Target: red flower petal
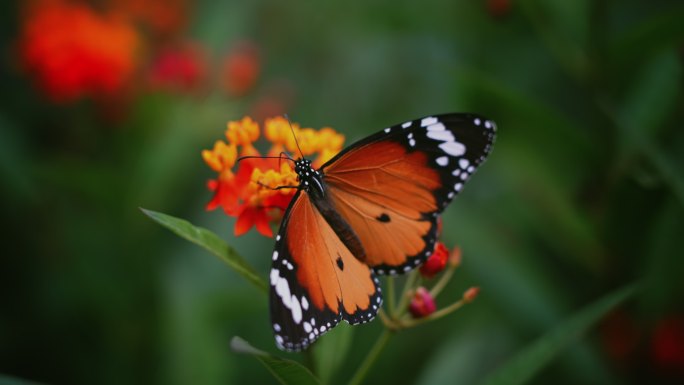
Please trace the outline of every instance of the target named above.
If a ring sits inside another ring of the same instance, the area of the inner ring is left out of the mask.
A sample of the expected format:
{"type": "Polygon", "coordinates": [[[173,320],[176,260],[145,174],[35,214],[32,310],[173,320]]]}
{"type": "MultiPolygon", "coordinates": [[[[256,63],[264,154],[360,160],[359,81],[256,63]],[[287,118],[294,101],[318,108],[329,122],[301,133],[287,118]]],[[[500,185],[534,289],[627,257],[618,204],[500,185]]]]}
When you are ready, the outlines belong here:
{"type": "Polygon", "coordinates": [[[446,266],[448,260],[449,252],[445,245],[441,242],[437,242],[434,250],[432,254],[424,264],[420,268],[420,272],[424,277],[428,278],[432,278],[438,273],[442,271],[446,266]]]}
{"type": "Polygon", "coordinates": [[[273,237],[273,232],[270,225],[270,220],[265,209],[259,208],[257,212],[255,219],[256,227],[257,231],[261,234],[268,237],[273,237]]]}
{"type": "Polygon", "coordinates": [[[234,230],[234,234],[237,236],[241,236],[251,229],[255,223],[255,215],[256,213],[254,208],[247,205],[243,205],[237,219],[234,230]]]}

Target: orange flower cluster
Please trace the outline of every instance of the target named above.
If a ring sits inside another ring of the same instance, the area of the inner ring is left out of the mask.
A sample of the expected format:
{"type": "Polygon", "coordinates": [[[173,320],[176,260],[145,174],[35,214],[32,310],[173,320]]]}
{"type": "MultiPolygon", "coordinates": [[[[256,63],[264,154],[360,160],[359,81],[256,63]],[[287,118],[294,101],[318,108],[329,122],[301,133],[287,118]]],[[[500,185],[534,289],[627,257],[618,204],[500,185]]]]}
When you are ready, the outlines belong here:
{"type": "Polygon", "coordinates": [[[110,95],[120,91],[131,77],[135,68],[135,55],[139,42],[139,37],[133,26],[117,14],[112,13],[102,14],[96,12],[85,4],[51,0],[43,0],[36,3],[28,9],[21,27],[18,45],[21,59],[26,70],[34,75],[38,84],[52,100],[63,102],[74,100],[86,95],[110,95]]]}
{"type": "MultiPolygon", "coordinates": [[[[292,188],[275,189],[284,186],[298,186],[297,177],[290,162],[283,158],[279,159],[249,158],[241,160],[237,168],[238,157],[258,157],[262,154],[253,146],[262,133],[258,124],[248,116],[241,120],[228,122],[225,134],[227,141],[217,140],[212,150],[203,150],[202,156],[207,165],[220,174],[216,179],[209,181],[208,188],[215,193],[206,209],[211,210],[221,207],[228,216],[238,217],[234,231],[237,236],[244,234],[254,226],[261,235],[272,237],[273,233],[269,223],[279,221],[296,190],[292,188]]],[[[266,119],[263,129],[264,136],[272,145],[266,156],[279,157],[283,151],[311,158],[316,157],[314,164],[317,168],[343,148],[344,136],[327,127],[319,130],[308,128],[302,128],[293,123],[291,129],[289,121],[282,117],[266,119]]]]}

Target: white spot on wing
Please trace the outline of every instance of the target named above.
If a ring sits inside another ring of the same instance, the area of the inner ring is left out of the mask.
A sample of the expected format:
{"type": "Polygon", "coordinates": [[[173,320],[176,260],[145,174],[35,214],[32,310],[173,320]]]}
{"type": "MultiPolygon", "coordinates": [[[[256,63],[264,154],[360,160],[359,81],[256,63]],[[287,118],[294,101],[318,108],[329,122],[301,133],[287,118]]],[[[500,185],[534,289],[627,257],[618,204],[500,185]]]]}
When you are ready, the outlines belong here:
{"type": "Polygon", "coordinates": [[[274,251],[273,254],[272,259],[273,261],[277,260],[278,256],[278,251],[274,251]]]}
{"type": "Polygon", "coordinates": [[[462,156],[465,152],[465,146],[462,144],[458,142],[453,141],[451,142],[445,142],[439,145],[440,149],[441,149],[448,154],[454,156],[462,156]]]}
{"type": "Polygon", "coordinates": [[[454,186],[454,190],[458,192],[459,191],[461,190],[463,186],[462,183],[456,183],[454,186]]]}
{"type": "Polygon", "coordinates": [[[441,123],[437,123],[433,124],[430,124],[427,128],[428,131],[445,131],[446,129],[446,127],[441,123]]]}
{"type": "Polygon", "coordinates": [[[463,169],[465,170],[469,165],[469,161],[466,159],[464,158],[459,160],[459,166],[463,169]]]}
{"type": "Polygon", "coordinates": [[[434,117],[426,117],[421,120],[421,126],[424,127],[433,124],[437,122],[437,119],[434,117]]]}
{"type": "Polygon", "coordinates": [[[478,126],[481,124],[481,120],[479,118],[475,118],[474,120],[474,124],[478,126]]]}
{"type": "Polygon", "coordinates": [[[303,323],[303,327],[306,333],[310,333],[312,331],[312,327],[309,322],[304,321],[306,322],[303,323]]]}
{"type": "Polygon", "coordinates": [[[409,145],[412,147],[414,147],[416,143],[415,139],[409,139],[409,145]]]}
{"type": "Polygon", "coordinates": [[[276,286],[277,283],[279,278],[279,273],[277,269],[273,268],[270,272],[270,281],[271,285],[276,286]]]}
{"type": "Polygon", "coordinates": [[[441,166],[443,167],[447,165],[449,160],[448,157],[444,156],[443,156],[436,158],[436,163],[441,166]]]}
{"type": "Polygon", "coordinates": [[[300,323],[302,319],[302,310],[299,302],[296,296],[292,295],[291,299],[291,303],[292,307],[291,306],[292,315],[293,319],[296,324],[300,323]]]}
{"type": "Polygon", "coordinates": [[[455,140],[455,137],[454,137],[452,132],[444,130],[440,131],[428,131],[426,135],[430,138],[436,140],[438,140],[446,142],[451,142],[455,140]]]}
{"type": "Polygon", "coordinates": [[[309,304],[307,298],[304,296],[302,296],[301,303],[302,308],[305,310],[307,310],[309,306],[309,304]]]}
{"type": "Polygon", "coordinates": [[[408,121],[402,124],[402,128],[407,128],[411,126],[412,125],[412,121],[408,121]]]}
{"type": "Polygon", "coordinates": [[[389,133],[391,129],[388,127],[389,128],[385,128],[384,131],[385,133],[389,133]]]}
{"type": "Polygon", "coordinates": [[[281,237],[279,233],[276,237],[276,241],[280,241],[281,237]]]}
{"type": "Polygon", "coordinates": [[[273,327],[274,331],[279,332],[281,331],[281,326],[279,324],[275,323],[274,325],[273,323],[273,327]]]}
{"type": "Polygon", "coordinates": [[[271,284],[275,289],[276,293],[285,307],[291,310],[292,316],[295,323],[300,324],[302,317],[302,310],[299,302],[295,295],[292,295],[287,281],[284,277],[280,277],[278,269],[271,269],[270,278],[271,284]]]}
{"type": "Polygon", "coordinates": [[[491,122],[487,120],[484,124],[487,129],[491,129],[492,127],[492,126],[491,122]]]}

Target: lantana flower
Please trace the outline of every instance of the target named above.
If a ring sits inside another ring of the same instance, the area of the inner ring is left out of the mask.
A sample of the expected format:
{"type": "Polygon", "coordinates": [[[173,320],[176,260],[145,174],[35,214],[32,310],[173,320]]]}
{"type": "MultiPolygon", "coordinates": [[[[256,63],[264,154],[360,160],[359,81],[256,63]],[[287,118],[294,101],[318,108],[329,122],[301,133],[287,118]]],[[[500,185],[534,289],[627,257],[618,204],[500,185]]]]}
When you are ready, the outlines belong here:
{"type": "Polygon", "coordinates": [[[227,141],[219,140],[215,143],[213,149],[203,151],[202,156],[207,165],[218,173],[218,178],[209,181],[208,188],[215,194],[207,206],[208,211],[221,207],[227,215],[237,218],[234,231],[237,236],[244,234],[254,226],[261,235],[272,237],[271,223],[280,221],[283,213],[297,189],[291,188],[276,189],[283,186],[298,186],[297,177],[290,162],[280,155],[285,152],[315,159],[313,163],[319,165],[330,159],[342,148],[344,136],[327,127],[317,131],[311,128],[302,128],[282,117],[276,117],[265,120],[263,129],[264,137],[271,145],[264,159],[254,144],[261,136],[262,132],[258,123],[247,116],[241,120],[228,122],[225,136],[227,141]],[[238,162],[238,156],[244,158],[238,162]]]}

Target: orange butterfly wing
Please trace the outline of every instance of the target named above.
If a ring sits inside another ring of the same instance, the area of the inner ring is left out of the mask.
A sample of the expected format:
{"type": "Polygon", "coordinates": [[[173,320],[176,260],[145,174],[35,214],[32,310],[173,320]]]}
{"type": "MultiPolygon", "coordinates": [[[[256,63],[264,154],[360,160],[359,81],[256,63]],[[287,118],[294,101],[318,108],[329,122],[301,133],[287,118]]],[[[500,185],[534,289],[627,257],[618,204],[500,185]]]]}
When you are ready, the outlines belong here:
{"type": "Polygon", "coordinates": [[[369,267],[355,258],[321,214],[305,190],[301,190],[294,196],[277,236],[270,277],[271,291],[270,299],[272,325],[277,345],[283,350],[296,351],[305,348],[343,319],[353,324],[366,322],[374,318],[382,302],[378,280],[369,267]]]}
{"type": "Polygon", "coordinates": [[[434,248],[437,216],[462,188],[464,183],[489,153],[494,139],[495,125],[483,117],[469,114],[449,114],[425,118],[394,126],[351,146],[321,167],[329,197],[337,211],[356,233],[365,251],[364,262],[380,274],[393,274],[409,271],[426,259],[434,248]]]}

